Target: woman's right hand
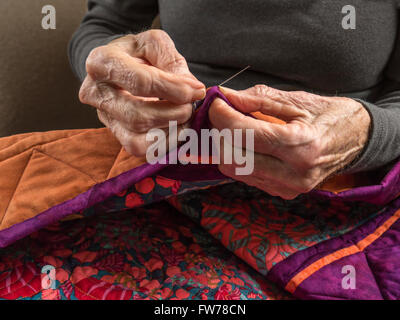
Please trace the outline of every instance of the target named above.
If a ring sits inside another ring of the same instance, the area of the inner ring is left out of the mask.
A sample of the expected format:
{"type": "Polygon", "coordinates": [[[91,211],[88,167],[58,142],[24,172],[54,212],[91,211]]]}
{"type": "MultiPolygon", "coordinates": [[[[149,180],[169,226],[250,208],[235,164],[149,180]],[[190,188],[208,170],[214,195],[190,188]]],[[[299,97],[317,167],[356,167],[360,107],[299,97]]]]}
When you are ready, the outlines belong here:
{"type": "Polygon", "coordinates": [[[86,63],[87,75],[81,87],[79,95],[81,102],[97,108],[99,118],[102,123],[109,128],[127,151],[136,156],[142,156],[146,154],[147,147],[154,142],[146,142],[146,133],[153,128],[165,129],[167,135],[169,121],[177,121],[178,125],[184,126],[190,119],[192,114],[192,102],[203,99],[206,93],[205,86],[192,75],[183,56],[178,53],[172,40],[163,30],[151,30],[135,35],[127,35],[111,42],[107,45],[96,48],[89,54],[86,63]]]}

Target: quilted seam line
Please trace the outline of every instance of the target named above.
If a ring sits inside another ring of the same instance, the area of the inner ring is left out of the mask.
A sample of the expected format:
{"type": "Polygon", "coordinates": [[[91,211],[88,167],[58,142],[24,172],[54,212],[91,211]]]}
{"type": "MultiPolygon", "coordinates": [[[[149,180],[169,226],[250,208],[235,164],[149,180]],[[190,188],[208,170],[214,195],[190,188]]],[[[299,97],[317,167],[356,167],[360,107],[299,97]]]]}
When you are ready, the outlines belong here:
{"type": "Polygon", "coordinates": [[[366,254],[364,250],[364,255],[367,265],[370,270],[371,273],[373,277],[380,294],[382,298],[382,299],[387,300],[383,294],[379,285],[376,277],[373,271],[373,270],[370,265],[367,254],[366,254]]]}
{"type": "MultiPolygon", "coordinates": [[[[32,151],[35,149],[47,144],[50,144],[55,142],[60,141],[74,137],[87,133],[88,131],[84,132],[82,132],[74,134],[70,136],[61,138],[56,138],[52,140],[41,143],[38,143],[34,145],[24,149],[17,153],[0,161],[0,163],[8,160],[18,156],[19,155],[28,151],[32,151]]],[[[7,149],[2,149],[4,150],[0,150],[0,154],[1,152],[2,151],[7,149]]],[[[13,146],[8,147],[9,148],[13,146]]]]}
{"type": "Polygon", "coordinates": [[[116,164],[116,162],[123,150],[122,146],[121,148],[117,154],[116,155],[113,161],[111,166],[108,171],[107,175],[105,176],[105,180],[107,180],[111,179],[110,175],[116,164]]]}
{"type": "MultiPolygon", "coordinates": [[[[77,171],[91,179],[95,184],[90,188],[86,192],[94,188],[95,185],[105,182],[110,179],[108,177],[111,171],[114,167],[117,159],[119,155],[122,151],[122,147],[117,154],[108,172],[106,180],[102,181],[96,181],[94,178],[83,171],[69,164],[46,153],[39,149],[33,148],[29,157],[26,164],[25,163],[24,169],[20,177],[11,197],[4,214],[0,222],[0,231],[2,231],[1,226],[4,219],[7,214],[7,211],[11,203],[17,189],[22,179],[27,167],[33,156],[34,152],[36,152],[46,156],[71,168],[77,171]]],[[[30,218],[31,219],[36,218],[40,213],[30,218]]],[[[61,139],[56,139],[51,142],[59,141],[61,139]]],[[[28,219],[21,222],[22,224],[29,219],[28,219]]],[[[73,136],[76,136],[83,133],[80,133],[73,136]]],[[[30,149],[28,149],[23,152],[25,152],[30,149]]],[[[68,200],[76,198],[74,197],[68,200]]],[[[92,193],[91,191],[89,197],[92,193]]],[[[68,137],[63,139],[70,138],[68,137]]],[[[90,203],[89,200],[89,198],[88,203],[90,203]]]]}
{"type": "Polygon", "coordinates": [[[371,233],[359,241],[355,244],[338,250],[319,259],[298,273],[289,280],[284,289],[293,294],[301,283],[320,270],[325,267],[341,259],[352,255],[358,253],[362,252],[370,245],[381,237],[385,232],[389,230],[392,225],[400,219],[400,209],[399,209],[371,233]]]}
{"type": "MultiPolygon", "coordinates": [[[[90,190],[96,185],[99,183],[96,180],[86,173],[68,164],[41,151],[42,150],[33,149],[31,154],[26,164],[15,189],[5,212],[5,213],[0,222],[0,231],[4,230],[2,228],[1,230],[1,225],[4,219],[7,214],[7,211],[18,188],[19,184],[22,179],[26,169],[28,165],[31,160],[34,153],[35,152],[39,153],[48,157],[69,167],[77,171],[91,179],[95,184],[85,191],[86,192],[90,190]]],[[[20,222],[21,223],[23,223],[28,220],[36,218],[41,213],[37,213],[36,215],[30,218],[20,222]]],[[[71,200],[75,198],[75,196],[72,198],[65,201],[67,201],[71,200]]],[[[69,216],[70,214],[66,215],[69,216]]],[[[65,202],[60,203],[61,204],[65,202]]]]}
{"type": "MultiPolygon", "coordinates": [[[[93,299],[94,300],[100,301],[101,299],[98,298],[91,294],[87,292],[86,292],[80,288],[80,287],[75,284],[74,285],[74,289],[78,290],[78,291],[87,296],[93,299]]],[[[132,291],[134,290],[124,287],[125,290],[132,290],[132,291]]],[[[115,287],[115,285],[108,283],[106,284],[109,284],[114,287],[115,287]]],[[[133,294],[131,294],[131,299],[133,296],[133,294]]],[[[105,300],[107,300],[106,298],[105,300]]],[[[129,300],[131,300],[130,298],[129,300]]]]}
{"type": "Polygon", "coordinates": [[[75,167],[70,164],[65,162],[50,155],[46,153],[41,150],[39,150],[35,149],[36,152],[46,156],[60,163],[64,164],[64,165],[73,169],[77,171],[91,179],[95,184],[101,183],[95,179],[91,176],[85,172],[81,170],[80,169],[75,167]]]}
{"type": "MultiPolygon", "coordinates": [[[[53,207],[40,213],[33,217],[27,219],[19,223],[13,225],[5,229],[0,230],[0,236],[2,232],[15,228],[17,226],[22,225],[28,221],[33,221],[31,220],[37,219],[37,217],[47,213],[50,209],[55,208],[53,207]]],[[[55,206],[55,207],[62,206],[80,196],[82,193],[81,194],[63,202],[55,206]]],[[[93,190],[96,185],[95,185],[85,192],[83,194],[87,194],[87,197],[90,198],[93,192],[93,190]]],[[[71,215],[76,214],[75,210],[74,212],[65,213],[59,220],[61,220],[71,215]]],[[[24,237],[28,235],[26,234],[21,237],[17,238],[20,239],[24,237]]],[[[41,228],[45,227],[49,224],[46,224],[40,227],[41,228]]],[[[88,199],[86,202],[86,207],[88,204],[88,199]]],[[[1,244],[1,237],[0,238],[0,246],[1,244]]],[[[4,247],[0,247],[1,250],[4,247]]],[[[12,241],[15,242],[15,241],[16,240],[12,241]]]]}
{"type": "MultiPolygon", "coordinates": [[[[35,279],[35,275],[36,276],[40,274],[35,271],[36,272],[32,274],[32,279],[31,277],[27,283],[25,280],[26,285],[28,285],[32,284],[35,279]]],[[[10,282],[10,288],[11,286],[12,285],[18,283],[22,277],[17,278],[14,282],[10,282]]],[[[4,287],[0,287],[0,291],[1,290],[7,289],[7,286],[2,286],[4,287]]],[[[9,273],[9,277],[12,273],[13,269],[6,271],[9,273]]],[[[34,292],[31,296],[25,296],[27,297],[31,297],[38,293],[36,292],[37,293],[34,292]]],[[[10,294],[14,292],[15,291],[11,291],[7,294],[10,294]]],[[[33,291],[34,291],[32,287],[30,286],[32,290],[33,291]]],[[[17,288],[18,291],[21,288],[17,288]]],[[[25,271],[25,270],[26,269],[22,270],[25,271]]]]}
{"type": "Polygon", "coordinates": [[[28,159],[20,176],[17,183],[16,187],[15,187],[11,197],[4,212],[4,214],[0,220],[0,228],[1,228],[2,223],[7,214],[8,209],[13,199],[24,174],[29,163],[33,155],[34,149],[32,149],[31,153],[28,159]]]}

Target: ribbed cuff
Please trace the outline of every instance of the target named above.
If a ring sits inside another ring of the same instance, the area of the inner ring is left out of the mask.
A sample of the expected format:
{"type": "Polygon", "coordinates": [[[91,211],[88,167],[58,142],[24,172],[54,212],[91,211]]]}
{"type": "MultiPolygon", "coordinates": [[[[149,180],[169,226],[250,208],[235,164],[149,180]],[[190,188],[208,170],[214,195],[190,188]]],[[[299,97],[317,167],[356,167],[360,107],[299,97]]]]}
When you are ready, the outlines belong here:
{"type": "Polygon", "coordinates": [[[361,153],[344,171],[346,173],[352,173],[377,169],[391,162],[395,157],[393,154],[394,150],[390,147],[393,142],[393,138],[390,136],[389,132],[392,125],[389,120],[390,116],[385,109],[380,108],[374,104],[358,99],[354,99],[363,105],[369,113],[371,120],[371,124],[368,142],[361,153]]]}

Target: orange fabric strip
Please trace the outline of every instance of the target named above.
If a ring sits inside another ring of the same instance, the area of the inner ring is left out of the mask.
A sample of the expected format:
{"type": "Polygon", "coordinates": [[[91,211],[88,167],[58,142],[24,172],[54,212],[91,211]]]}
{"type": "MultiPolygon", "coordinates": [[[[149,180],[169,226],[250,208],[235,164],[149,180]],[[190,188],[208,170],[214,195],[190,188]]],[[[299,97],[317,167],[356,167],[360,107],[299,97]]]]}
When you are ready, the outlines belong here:
{"type": "Polygon", "coordinates": [[[362,251],[376,240],[394,224],[400,217],[400,210],[398,210],[383,224],[379,227],[372,233],[360,241],[355,245],[345,248],[341,249],[326,256],[316,261],[301,271],[292,278],[287,284],[285,288],[288,291],[293,294],[299,285],[305,280],[322,268],[340,259],[345,257],[362,251]]]}

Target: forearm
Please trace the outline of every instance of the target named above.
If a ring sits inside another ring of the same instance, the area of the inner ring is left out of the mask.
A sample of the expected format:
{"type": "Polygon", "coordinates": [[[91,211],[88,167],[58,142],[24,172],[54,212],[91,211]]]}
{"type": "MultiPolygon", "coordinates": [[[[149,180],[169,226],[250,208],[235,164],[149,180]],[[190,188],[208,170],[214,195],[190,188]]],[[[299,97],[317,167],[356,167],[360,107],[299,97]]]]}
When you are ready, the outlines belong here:
{"type": "Polygon", "coordinates": [[[109,1],[103,0],[89,0],[88,5],[89,9],[77,31],[74,34],[70,42],[68,51],[70,63],[76,75],[82,81],[86,75],[85,61],[91,50],[99,46],[106,44],[116,38],[128,33],[136,33],[141,31],[150,27],[152,22],[158,11],[157,1],[149,0],[113,0],[109,1]]]}

